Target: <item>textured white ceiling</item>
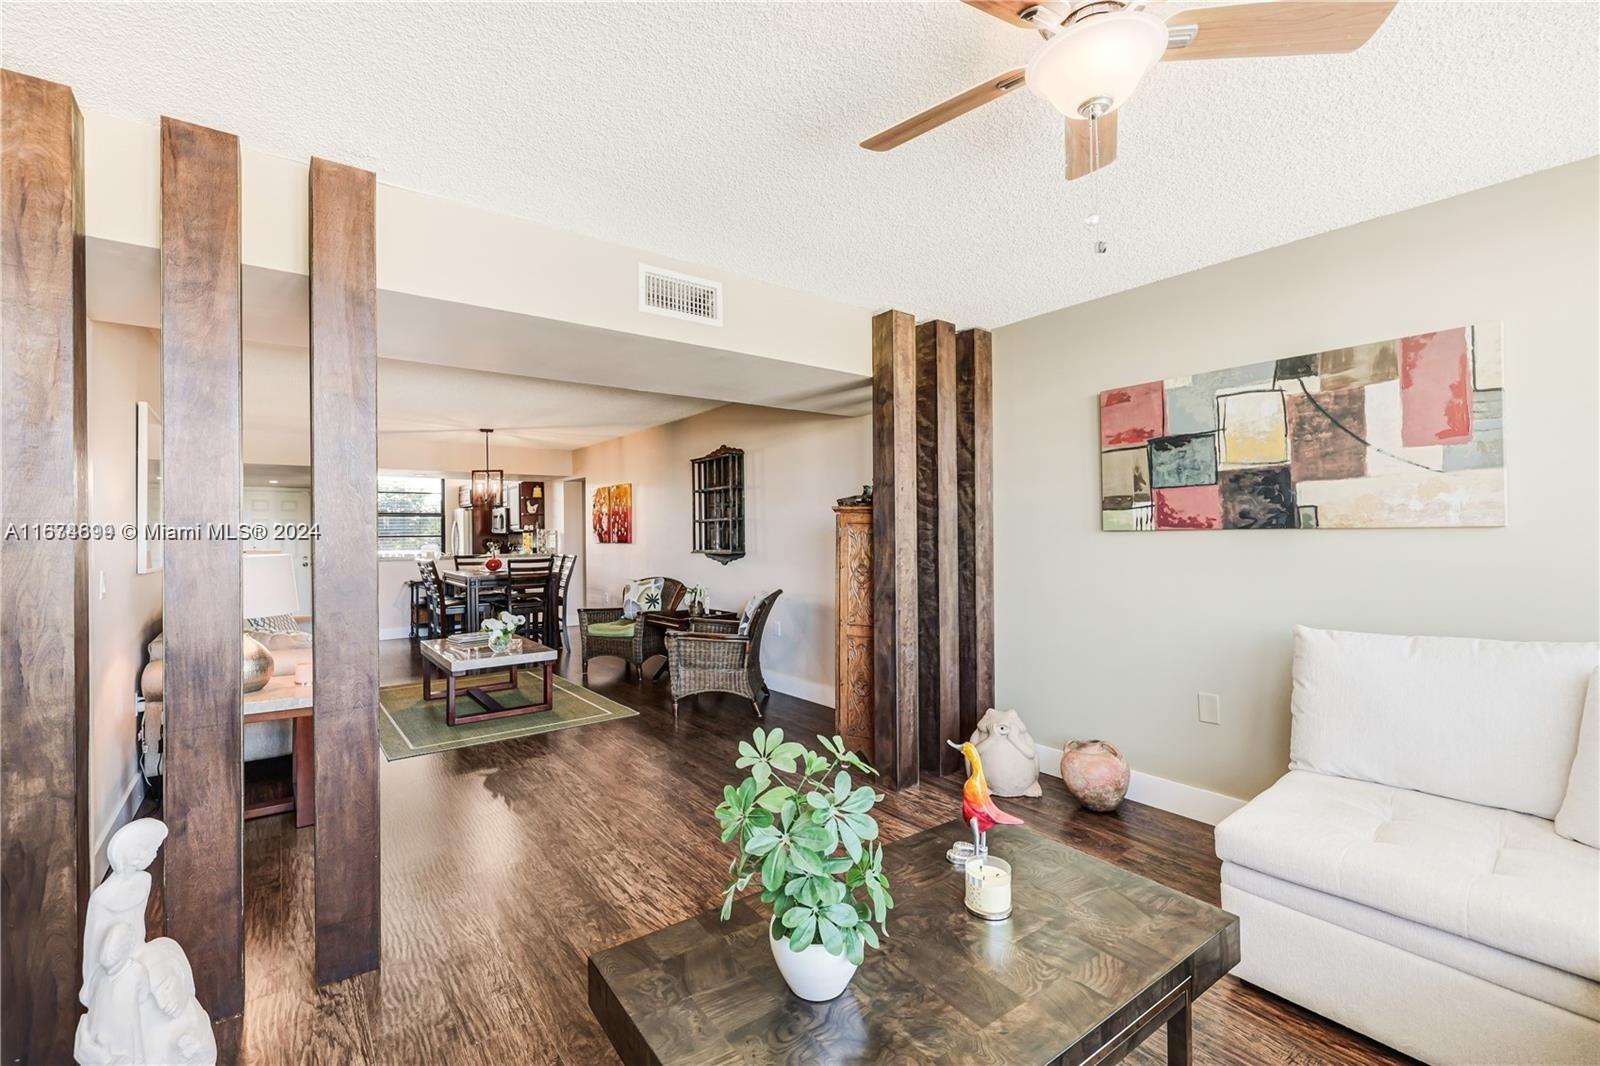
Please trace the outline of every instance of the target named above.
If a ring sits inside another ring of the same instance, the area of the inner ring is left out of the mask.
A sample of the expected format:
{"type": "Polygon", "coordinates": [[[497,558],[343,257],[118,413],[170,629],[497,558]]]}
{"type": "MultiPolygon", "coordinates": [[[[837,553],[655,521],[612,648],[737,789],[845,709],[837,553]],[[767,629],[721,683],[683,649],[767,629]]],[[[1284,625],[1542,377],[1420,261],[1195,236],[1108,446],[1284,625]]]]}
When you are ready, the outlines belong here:
{"type": "Polygon", "coordinates": [[[856,148],[861,138],[1025,59],[1038,39],[958,3],[586,3],[580,4],[3,5],[4,64],[73,84],[83,106],[152,121],[162,112],[236,131],[255,149],[296,158],[319,154],[374,168],[382,180],[862,305],[993,326],[1591,155],[1597,151],[1597,10],[1596,4],[1403,2],[1368,47],[1353,55],[1175,64],[1159,67],[1121,114],[1117,163],[1070,186],[1062,180],[1061,119],[1043,102],[1021,91],[886,155],[856,148]],[[1109,253],[1092,255],[1083,218],[1098,211],[1109,253]]]}

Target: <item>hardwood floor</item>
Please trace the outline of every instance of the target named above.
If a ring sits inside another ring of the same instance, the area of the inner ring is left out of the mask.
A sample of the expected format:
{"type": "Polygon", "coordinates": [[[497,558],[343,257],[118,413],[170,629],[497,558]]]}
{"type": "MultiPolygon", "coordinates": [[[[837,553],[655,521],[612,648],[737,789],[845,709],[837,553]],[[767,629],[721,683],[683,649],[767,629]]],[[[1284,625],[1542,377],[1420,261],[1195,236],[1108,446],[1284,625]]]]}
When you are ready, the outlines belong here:
{"type": "MultiPolygon", "coordinates": [[[[732,774],[736,743],[756,724],[747,704],[708,695],[688,702],[674,723],[665,682],[624,680],[618,660],[592,663],[589,687],[642,711],[636,718],[382,764],[382,969],[319,990],[313,985],[313,828],[295,830],[292,816],[254,820],[245,829],[246,999],[238,1059],[251,1063],[611,1063],[617,1060],[586,1006],[587,955],[716,906],[730,851],[718,843],[711,811],[732,774]]],[[[1030,825],[1087,852],[1212,903],[1218,900],[1218,868],[1209,827],[1131,802],[1113,816],[1080,811],[1052,777],[1042,799],[1007,801],[1030,825]]],[[[1197,1003],[1194,1024],[1197,1063],[1400,1063],[1395,1052],[1227,977],[1197,1003]]],[[[926,780],[913,790],[889,794],[879,818],[887,841],[946,820],[958,802],[958,779],[926,780]]],[[[804,739],[831,728],[831,711],[774,692],[765,723],[804,739]]],[[[420,662],[408,641],[386,641],[379,661],[383,684],[420,676],[420,662]]],[[[1128,1061],[1164,1062],[1163,1037],[1158,1033],[1128,1061]]],[[[578,666],[563,658],[562,674],[577,679],[578,666]]]]}

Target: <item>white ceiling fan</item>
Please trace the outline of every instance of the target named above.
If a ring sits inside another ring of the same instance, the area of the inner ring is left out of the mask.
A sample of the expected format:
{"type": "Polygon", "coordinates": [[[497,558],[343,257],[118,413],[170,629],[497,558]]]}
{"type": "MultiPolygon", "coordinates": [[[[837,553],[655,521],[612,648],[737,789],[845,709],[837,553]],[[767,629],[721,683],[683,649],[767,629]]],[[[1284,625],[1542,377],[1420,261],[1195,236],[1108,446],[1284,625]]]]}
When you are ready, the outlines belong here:
{"type": "Polygon", "coordinates": [[[1160,61],[1337,53],[1355,51],[1371,38],[1395,6],[1395,0],[1278,0],[1201,7],[1186,3],[1107,0],[1038,3],[1034,0],[964,0],[968,5],[1046,38],[1025,67],[1008,71],[863,141],[861,147],[876,151],[892,149],[1024,84],[1066,116],[1066,178],[1077,179],[1116,160],[1117,109],[1133,94],[1149,71],[1160,61]]]}

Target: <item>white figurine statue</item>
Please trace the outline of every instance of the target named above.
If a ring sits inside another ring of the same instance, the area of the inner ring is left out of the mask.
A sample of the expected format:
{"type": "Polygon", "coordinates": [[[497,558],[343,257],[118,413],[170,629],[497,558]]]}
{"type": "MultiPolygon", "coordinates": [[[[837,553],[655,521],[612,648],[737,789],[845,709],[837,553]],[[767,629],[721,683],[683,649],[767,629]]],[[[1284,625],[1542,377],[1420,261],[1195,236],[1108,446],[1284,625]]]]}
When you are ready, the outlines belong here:
{"type": "Polygon", "coordinates": [[[1038,780],[1039,766],[1036,748],[1028,730],[1015,710],[1001,711],[991,707],[980,720],[970,740],[981,757],[990,791],[993,795],[1011,797],[1037,797],[1043,794],[1038,780]]]}
{"type": "Polygon", "coordinates": [[[85,922],[81,1003],[89,1009],[78,1023],[73,1057],[83,1066],[183,1066],[216,1063],[217,1053],[208,1015],[195,999],[192,972],[180,945],[166,937],[145,943],[145,915],[152,879],[147,870],[168,832],[163,823],[153,819],[139,819],[114,833],[107,850],[112,874],[90,895],[85,922]]]}

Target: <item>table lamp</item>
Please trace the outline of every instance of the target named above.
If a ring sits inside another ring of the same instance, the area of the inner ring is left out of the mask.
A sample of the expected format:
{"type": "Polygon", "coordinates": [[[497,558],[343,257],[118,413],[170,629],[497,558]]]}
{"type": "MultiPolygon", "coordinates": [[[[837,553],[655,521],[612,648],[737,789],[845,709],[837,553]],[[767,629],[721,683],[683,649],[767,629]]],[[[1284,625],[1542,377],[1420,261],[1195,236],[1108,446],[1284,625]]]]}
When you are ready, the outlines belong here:
{"type": "MultiPolygon", "coordinates": [[[[242,554],[241,581],[242,616],[248,620],[294,614],[299,610],[299,605],[293,558],[282,551],[248,551],[242,554]]],[[[258,691],[269,683],[274,673],[274,663],[270,650],[245,633],[242,638],[242,690],[247,693],[258,691]]]]}

